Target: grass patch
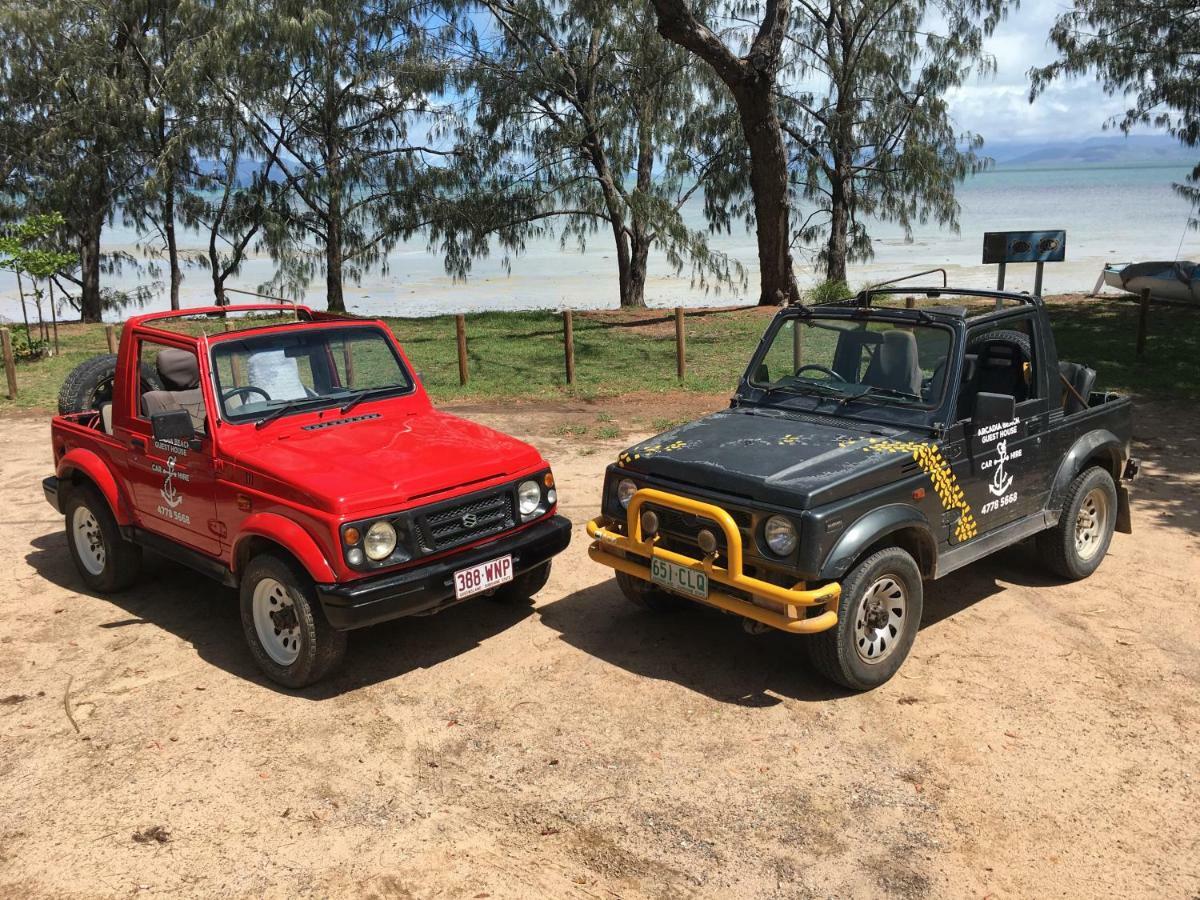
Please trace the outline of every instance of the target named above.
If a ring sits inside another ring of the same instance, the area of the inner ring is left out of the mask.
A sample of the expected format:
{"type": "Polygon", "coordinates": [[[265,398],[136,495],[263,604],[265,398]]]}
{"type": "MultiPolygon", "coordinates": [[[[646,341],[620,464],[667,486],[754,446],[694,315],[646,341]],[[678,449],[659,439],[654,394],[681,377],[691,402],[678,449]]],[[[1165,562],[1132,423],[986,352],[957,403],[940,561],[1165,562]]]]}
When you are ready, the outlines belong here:
{"type": "Polygon", "coordinates": [[[604,425],[597,430],[597,437],[605,440],[618,438],[621,433],[620,429],[614,425],[604,425]]]}
{"type": "MultiPolygon", "coordinates": [[[[496,312],[467,315],[469,384],[459,385],[453,316],[418,319],[386,318],[434,399],[601,399],[636,392],[673,392],[724,393],[732,390],[770,320],[768,311],[752,310],[695,310],[687,313],[687,377],[681,382],[676,376],[674,326],[670,310],[587,312],[574,315],[576,385],[565,384],[561,317],[551,312],[496,312]]],[[[1154,306],[1150,312],[1147,351],[1140,361],[1134,354],[1138,305],[1125,300],[1051,300],[1049,307],[1061,358],[1086,363],[1099,371],[1098,386],[1156,397],[1200,399],[1200,309],[1154,306]]],[[[10,402],[0,390],[0,412],[18,409],[54,410],[59,387],[70,369],[90,356],[107,352],[103,325],[60,324],[61,355],[42,360],[17,363],[19,399],[10,402]]],[[[180,331],[215,330],[213,322],[186,322],[180,331]]],[[[654,431],[665,431],[680,422],[666,417],[652,420],[654,431]]],[[[604,427],[613,421],[610,414],[599,414],[595,422],[604,427]]],[[[573,436],[587,433],[587,426],[574,426],[573,436]]]]}
{"type": "Polygon", "coordinates": [[[552,432],[557,436],[563,437],[568,436],[582,436],[587,434],[588,426],[584,424],[564,423],[557,425],[552,432]]]}

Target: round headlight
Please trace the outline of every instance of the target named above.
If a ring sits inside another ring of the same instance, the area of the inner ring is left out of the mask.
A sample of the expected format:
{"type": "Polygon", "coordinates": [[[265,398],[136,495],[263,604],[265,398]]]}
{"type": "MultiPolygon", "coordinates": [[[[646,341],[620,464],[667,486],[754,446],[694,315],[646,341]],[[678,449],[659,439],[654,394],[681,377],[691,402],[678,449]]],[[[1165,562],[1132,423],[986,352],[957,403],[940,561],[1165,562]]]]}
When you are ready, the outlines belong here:
{"type": "Polygon", "coordinates": [[[374,561],[380,561],[390,556],[396,548],[397,536],[395,529],[389,522],[380,520],[373,523],[367,531],[364,541],[364,547],[367,557],[374,561]]]}
{"type": "Polygon", "coordinates": [[[784,516],[774,515],[765,522],[764,533],[767,545],[773,553],[782,556],[790,554],[796,548],[797,538],[795,529],[791,521],[784,516]]]}
{"type": "Polygon", "coordinates": [[[527,516],[535,512],[541,504],[542,498],[541,488],[538,482],[531,480],[520,482],[518,489],[518,500],[519,510],[522,516],[527,516]]]}
{"type": "Polygon", "coordinates": [[[634,482],[628,479],[622,479],[617,486],[617,497],[622,507],[627,507],[638,488],[634,482]]]}

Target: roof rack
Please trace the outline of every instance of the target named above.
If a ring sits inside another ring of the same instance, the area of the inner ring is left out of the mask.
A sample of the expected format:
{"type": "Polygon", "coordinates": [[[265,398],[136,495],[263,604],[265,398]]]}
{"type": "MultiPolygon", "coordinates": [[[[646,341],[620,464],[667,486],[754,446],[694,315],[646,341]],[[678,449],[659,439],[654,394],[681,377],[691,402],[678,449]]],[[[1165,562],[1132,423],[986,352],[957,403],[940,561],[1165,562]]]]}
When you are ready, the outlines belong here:
{"type": "Polygon", "coordinates": [[[195,317],[218,318],[226,318],[230,313],[260,311],[292,312],[297,319],[314,320],[314,311],[307,306],[292,303],[286,304],[272,304],[258,303],[256,304],[240,304],[186,308],[147,313],[135,317],[139,323],[175,318],[191,318],[195,317]]]}

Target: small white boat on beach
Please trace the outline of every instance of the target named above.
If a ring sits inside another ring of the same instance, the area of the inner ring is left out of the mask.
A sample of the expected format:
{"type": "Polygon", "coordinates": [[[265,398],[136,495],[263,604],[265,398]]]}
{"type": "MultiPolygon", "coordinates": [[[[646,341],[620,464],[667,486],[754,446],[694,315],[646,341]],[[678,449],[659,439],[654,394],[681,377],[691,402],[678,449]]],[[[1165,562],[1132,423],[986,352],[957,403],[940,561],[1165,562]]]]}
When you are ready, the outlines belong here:
{"type": "Polygon", "coordinates": [[[1151,298],[1200,304],[1200,265],[1194,262],[1181,260],[1115,264],[1105,265],[1102,278],[1105,284],[1115,288],[1137,294],[1148,288],[1151,292],[1151,298]]]}

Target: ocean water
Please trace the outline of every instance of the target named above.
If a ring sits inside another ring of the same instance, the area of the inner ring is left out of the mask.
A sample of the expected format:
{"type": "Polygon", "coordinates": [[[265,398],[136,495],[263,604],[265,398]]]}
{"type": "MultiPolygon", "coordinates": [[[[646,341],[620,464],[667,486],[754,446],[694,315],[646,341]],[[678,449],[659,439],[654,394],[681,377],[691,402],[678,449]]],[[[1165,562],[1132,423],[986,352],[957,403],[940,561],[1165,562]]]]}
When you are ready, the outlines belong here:
{"type": "MultiPolygon", "coordinates": [[[[1185,166],[1123,167],[1080,166],[1071,168],[1000,168],[971,177],[959,187],[960,229],[957,235],[932,223],[916,226],[910,242],[894,224],[874,223],[869,229],[875,240],[875,259],[850,267],[851,286],[887,279],[934,267],[946,267],[953,285],[995,287],[996,267],[981,264],[984,231],[1064,228],[1067,232],[1066,262],[1046,265],[1044,292],[1091,290],[1104,263],[1154,259],[1173,259],[1183,235],[1181,258],[1200,259],[1200,233],[1184,230],[1190,208],[1170,187],[1188,173],[1185,166]]],[[[386,269],[366,274],[361,284],[346,284],[347,306],[356,313],[418,316],[495,309],[592,309],[618,306],[616,263],[610,236],[600,230],[589,239],[585,253],[552,239],[531,242],[506,273],[499,254],[476,261],[467,280],[453,280],[420,238],[397,247],[388,257],[386,269]]],[[[749,279],[747,289],[705,290],[693,284],[688,272],[675,276],[661,256],[651,256],[647,298],[651,306],[697,306],[754,302],[757,274],[754,236],[736,228],[733,234],[712,236],[712,246],[743,262],[749,279]]],[[[252,290],[271,279],[275,267],[266,254],[253,254],[229,286],[252,290]]],[[[211,304],[211,284],[205,268],[188,267],[182,289],[183,306],[211,304]]],[[[136,231],[118,224],[105,231],[103,247],[145,256],[136,231]]],[[[21,316],[15,277],[0,272],[0,319],[19,320],[21,316]]],[[[127,267],[119,274],[102,276],[104,285],[122,289],[154,280],[127,267]]],[[[1008,268],[1006,287],[1019,290],[1033,289],[1033,265],[1008,268]]],[[[797,254],[797,276],[804,287],[821,281],[812,258],[797,254]]],[[[311,283],[304,302],[324,306],[323,279],[311,283]]],[[[165,279],[145,309],[165,308],[168,304],[165,279]]],[[[704,224],[698,199],[684,210],[690,224],[704,224]]],[[[183,233],[181,245],[198,249],[203,245],[198,235],[183,233]]]]}

